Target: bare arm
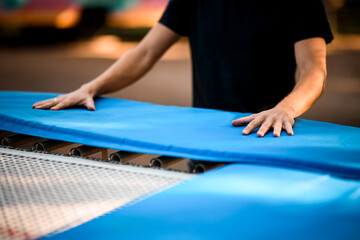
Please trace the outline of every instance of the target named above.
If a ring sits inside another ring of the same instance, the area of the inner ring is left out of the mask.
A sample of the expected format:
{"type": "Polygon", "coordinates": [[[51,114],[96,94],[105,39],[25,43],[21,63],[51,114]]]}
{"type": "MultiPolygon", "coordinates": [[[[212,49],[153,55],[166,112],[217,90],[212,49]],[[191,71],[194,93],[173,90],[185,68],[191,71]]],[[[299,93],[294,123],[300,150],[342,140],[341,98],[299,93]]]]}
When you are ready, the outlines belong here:
{"type": "Polygon", "coordinates": [[[326,44],[323,38],[312,38],[297,42],[294,47],[297,66],[296,76],[297,82],[292,92],[273,108],[247,117],[237,119],[231,123],[235,126],[239,126],[248,123],[248,126],[243,130],[243,134],[248,135],[258,127],[261,126],[257,134],[260,137],[264,136],[272,126],[273,130],[273,135],[277,137],[280,136],[281,130],[284,129],[289,135],[293,135],[292,127],[294,123],[294,119],[307,111],[320,96],[323,92],[326,78],[326,44]]]}
{"type": "Polygon", "coordinates": [[[115,62],[115,63],[99,76],[90,82],[83,85],[78,89],[71,93],[54,98],[35,103],[32,107],[39,109],[46,109],[57,110],[75,105],[81,105],[85,106],[90,110],[95,110],[93,98],[95,96],[116,91],[121,89],[133,83],[142,77],[146,73],[147,73],[156,62],[170,46],[178,40],[181,36],[159,23],[154,26],[139,44],[115,62]]]}

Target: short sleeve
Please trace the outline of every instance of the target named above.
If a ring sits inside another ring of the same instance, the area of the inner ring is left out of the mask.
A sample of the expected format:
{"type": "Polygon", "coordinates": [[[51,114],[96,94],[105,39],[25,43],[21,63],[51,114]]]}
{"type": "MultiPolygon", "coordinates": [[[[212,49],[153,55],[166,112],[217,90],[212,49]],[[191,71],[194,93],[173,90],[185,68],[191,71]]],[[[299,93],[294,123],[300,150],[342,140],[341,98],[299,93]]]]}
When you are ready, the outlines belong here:
{"type": "Polygon", "coordinates": [[[292,4],[293,4],[291,13],[293,21],[292,20],[292,25],[293,39],[294,43],[298,41],[310,38],[317,37],[323,37],[326,43],[330,43],[333,39],[333,35],[331,31],[329,23],[327,18],[322,0],[291,0],[292,4]]]}
{"type": "Polygon", "coordinates": [[[159,21],[162,24],[166,26],[175,32],[180,35],[187,36],[189,35],[190,29],[190,22],[191,14],[190,14],[192,11],[190,2],[193,0],[170,0],[162,16],[159,21]]]}

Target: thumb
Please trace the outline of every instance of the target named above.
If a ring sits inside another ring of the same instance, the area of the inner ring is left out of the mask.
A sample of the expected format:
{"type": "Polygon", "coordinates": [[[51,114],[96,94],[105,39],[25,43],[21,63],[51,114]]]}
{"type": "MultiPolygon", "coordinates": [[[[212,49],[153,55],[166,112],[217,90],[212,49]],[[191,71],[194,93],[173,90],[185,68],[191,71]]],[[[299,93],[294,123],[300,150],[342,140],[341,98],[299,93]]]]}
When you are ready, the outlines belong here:
{"type": "Polygon", "coordinates": [[[86,101],[85,105],[88,110],[90,110],[94,111],[95,109],[95,104],[93,98],[88,98],[86,101]]]}

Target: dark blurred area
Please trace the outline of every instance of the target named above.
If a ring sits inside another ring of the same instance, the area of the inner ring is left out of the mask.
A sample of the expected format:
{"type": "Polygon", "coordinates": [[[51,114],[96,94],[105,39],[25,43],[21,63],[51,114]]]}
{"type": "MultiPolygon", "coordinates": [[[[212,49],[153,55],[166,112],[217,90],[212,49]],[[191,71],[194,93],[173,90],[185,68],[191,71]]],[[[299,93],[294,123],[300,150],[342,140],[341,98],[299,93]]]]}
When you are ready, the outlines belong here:
{"type": "MultiPolygon", "coordinates": [[[[59,92],[69,92],[94,78],[135,45],[159,19],[168,1],[167,0],[0,0],[0,90],[59,92]]],[[[302,118],[336,123],[360,127],[360,0],[325,0],[324,2],[335,39],[328,47],[328,75],[326,91],[319,100],[302,118]]],[[[189,48],[186,39],[182,39],[167,52],[153,70],[133,85],[109,96],[152,102],[161,104],[191,106],[191,70],[189,48]]]]}
{"type": "Polygon", "coordinates": [[[104,34],[111,34],[120,35],[129,40],[140,40],[141,38],[157,20],[167,2],[166,0],[2,0],[0,4],[0,40],[2,44],[49,44],[61,42],[75,41],[80,39],[89,38],[95,35],[104,34]]]}

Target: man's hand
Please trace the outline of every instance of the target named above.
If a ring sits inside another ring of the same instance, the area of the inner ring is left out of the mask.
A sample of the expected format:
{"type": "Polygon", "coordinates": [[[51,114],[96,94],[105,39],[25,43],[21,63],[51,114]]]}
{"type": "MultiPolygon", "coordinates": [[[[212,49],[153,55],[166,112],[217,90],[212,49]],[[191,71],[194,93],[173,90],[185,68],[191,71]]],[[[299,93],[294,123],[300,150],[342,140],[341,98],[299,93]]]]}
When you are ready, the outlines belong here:
{"type": "Polygon", "coordinates": [[[294,134],[292,127],[294,124],[294,119],[289,115],[285,109],[278,107],[274,107],[274,108],[255,114],[232,121],[232,126],[240,126],[248,124],[246,128],[241,132],[245,135],[248,135],[260,126],[261,126],[257,133],[258,137],[262,137],[273,127],[273,134],[275,137],[279,137],[283,128],[289,136],[294,134]]]}
{"type": "Polygon", "coordinates": [[[43,109],[58,110],[72,106],[85,106],[87,109],[95,111],[94,99],[93,101],[93,95],[88,91],[83,88],[79,88],[78,90],[71,92],[67,94],[58,96],[58,97],[34,103],[32,107],[36,109],[43,109]]]}
{"type": "Polygon", "coordinates": [[[180,35],[158,22],[149,32],[141,42],[133,49],[129,51],[104,72],[99,76],[90,82],[84,85],[76,91],[50,99],[38,102],[33,104],[33,108],[40,109],[44,109],[57,110],[76,105],[84,106],[90,110],[95,110],[95,107],[93,97],[119,90],[133,83],[139,79],[150,70],[157,60],[158,61],[167,49],[180,38],[180,35]]]}
{"type": "Polygon", "coordinates": [[[261,126],[257,133],[258,137],[262,137],[268,132],[270,128],[273,128],[273,135],[278,138],[283,128],[289,135],[293,135],[292,127],[294,124],[294,118],[299,116],[309,109],[315,101],[319,98],[323,91],[326,77],[326,44],[324,38],[311,38],[296,42],[294,46],[297,66],[296,77],[297,82],[292,92],[273,108],[253,115],[235,120],[231,123],[235,126],[248,125],[243,131],[243,135],[248,135],[258,127],[261,126]]]}

